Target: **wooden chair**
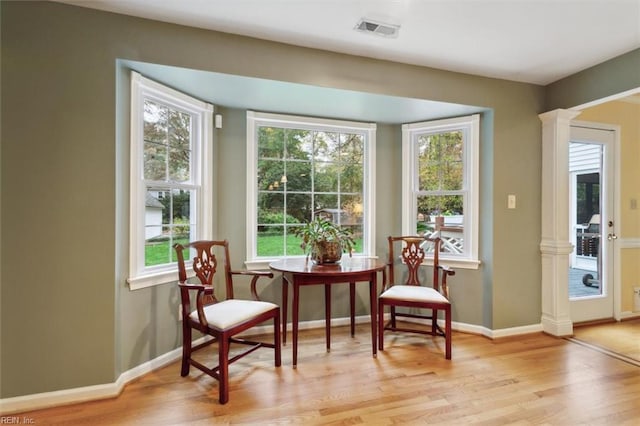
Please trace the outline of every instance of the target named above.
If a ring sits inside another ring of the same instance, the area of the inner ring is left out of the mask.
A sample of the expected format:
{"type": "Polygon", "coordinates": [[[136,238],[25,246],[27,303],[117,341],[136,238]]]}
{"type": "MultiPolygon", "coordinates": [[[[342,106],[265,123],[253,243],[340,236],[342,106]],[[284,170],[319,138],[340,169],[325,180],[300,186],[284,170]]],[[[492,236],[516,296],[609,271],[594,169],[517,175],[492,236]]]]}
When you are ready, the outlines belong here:
{"type": "Polygon", "coordinates": [[[224,241],[197,241],[182,245],[177,243],[173,246],[177,254],[182,314],[183,344],[181,375],[187,377],[191,364],[219,381],[219,403],[224,404],[229,400],[229,382],[228,373],[229,365],[261,347],[273,348],[275,352],[275,367],[281,366],[280,313],[279,305],[259,300],[256,289],[256,283],[260,277],[273,277],[272,272],[252,271],[236,271],[231,269],[228,242],[224,241]],[[234,336],[266,321],[273,321],[274,333],[273,343],[252,341],[234,336]],[[192,358],[192,353],[215,342],[218,342],[218,365],[212,368],[207,367],[192,358]],[[244,300],[234,299],[233,276],[251,276],[251,294],[255,300],[244,300]],[[218,256],[224,261],[224,276],[226,287],[226,300],[218,300],[214,292],[214,276],[218,269],[218,256]],[[184,250],[194,249],[193,270],[200,284],[188,283],[184,257],[184,250]],[[192,342],[192,328],[214,338],[194,346],[192,342]],[[231,342],[251,346],[229,359],[231,342]],[[192,311],[190,295],[195,294],[196,307],[192,311]]]}
{"type": "Polygon", "coordinates": [[[379,349],[384,351],[384,330],[410,332],[445,337],[445,359],[451,359],[451,304],[448,297],[447,277],[456,273],[451,269],[439,264],[439,255],[441,248],[441,238],[414,236],[394,237],[388,236],[389,254],[383,292],[378,299],[378,325],[379,349]],[[432,287],[422,286],[420,273],[427,251],[427,245],[433,249],[428,251],[433,254],[433,264],[432,287]],[[420,328],[418,324],[414,327],[399,327],[396,321],[397,317],[404,317],[431,320],[428,329],[420,328]],[[396,263],[405,265],[407,273],[403,284],[396,284],[395,267],[396,263]],[[396,307],[410,308],[412,312],[417,308],[428,311],[427,314],[422,313],[397,312],[396,307]],[[438,323],[438,311],[444,311],[444,330],[438,323]],[[385,325],[384,310],[385,305],[390,307],[390,319],[385,325]],[[399,257],[395,255],[394,247],[402,245],[399,257]]]}

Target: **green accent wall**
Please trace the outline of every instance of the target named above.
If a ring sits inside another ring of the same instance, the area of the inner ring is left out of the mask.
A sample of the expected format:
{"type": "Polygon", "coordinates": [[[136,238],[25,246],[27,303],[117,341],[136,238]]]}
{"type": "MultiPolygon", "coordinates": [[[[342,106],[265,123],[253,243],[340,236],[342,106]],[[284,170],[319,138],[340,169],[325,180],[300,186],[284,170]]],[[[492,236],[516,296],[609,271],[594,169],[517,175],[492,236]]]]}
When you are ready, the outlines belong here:
{"type": "Polygon", "coordinates": [[[548,111],[560,108],[568,109],[576,107],[614,95],[640,88],[640,48],[634,50],[555,82],[547,86],[545,108],[548,111]]]}
{"type": "MultiPolygon", "coordinates": [[[[121,374],[180,346],[176,289],[170,284],[130,292],[126,282],[128,274],[128,73],[118,60],[139,61],[236,75],[388,95],[487,107],[481,122],[480,257],[483,263],[478,270],[459,270],[451,281],[454,321],[482,329],[492,330],[539,324],[541,312],[540,264],[541,130],[538,114],[544,111],[545,91],[544,87],[322,51],[147,20],[51,2],[1,2],[1,227],[0,398],[6,398],[115,382],[121,374]],[[517,194],[518,209],[506,210],[507,194],[517,194]]],[[[238,196],[245,184],[245,111],[219,104],[225,125],[215,133],[215,228],[219,236],[231,239],[235,267],[242,267],[245,250],[244,196],[238,196]]],[[[380,124],[377,139],[377,251],[384,257],[386,235],[400,232],[401,124],[380,124]]],[[[323,317],[322,299],[310,296],[301,314],[305,321],[323,317]]],[[[279,288],[276,283],[262,292],[263,298],[279,302],[279,288]]],[[[335,292],[337,316],[346,312],[340,292],[335,292]]]]}

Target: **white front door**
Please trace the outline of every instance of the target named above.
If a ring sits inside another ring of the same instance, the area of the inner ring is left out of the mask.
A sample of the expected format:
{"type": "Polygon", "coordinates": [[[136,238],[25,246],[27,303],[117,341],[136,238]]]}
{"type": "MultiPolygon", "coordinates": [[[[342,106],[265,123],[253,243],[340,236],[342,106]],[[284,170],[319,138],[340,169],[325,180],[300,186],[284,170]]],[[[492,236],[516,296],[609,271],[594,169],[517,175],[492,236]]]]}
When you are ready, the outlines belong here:
{"type": "Polygon", "coordinates": [[[615,242],[614,187],[614,171],[615,131],[602,126],[583,122],[573,121],[571,127],[569,150],[569,170],[570,198],[569,202],[570,220],[570,239],[575,248],[570,258],[569,273],[569,290],[571,319],[574,323],[613,317],[614,270],[613,246],[615,242]]]}

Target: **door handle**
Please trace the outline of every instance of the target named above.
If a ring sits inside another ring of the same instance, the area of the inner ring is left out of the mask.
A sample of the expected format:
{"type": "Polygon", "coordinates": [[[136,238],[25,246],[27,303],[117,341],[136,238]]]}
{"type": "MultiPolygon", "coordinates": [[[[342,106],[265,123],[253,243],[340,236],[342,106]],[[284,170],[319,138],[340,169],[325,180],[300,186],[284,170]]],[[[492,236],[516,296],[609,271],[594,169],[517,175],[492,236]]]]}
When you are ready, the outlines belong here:
{"type": "Polygon", "coordinates": [[[607,240],[610,241],[617,239],[618,237],[617,235],[613,233],[609,233],[607,236],[607,240]]]}

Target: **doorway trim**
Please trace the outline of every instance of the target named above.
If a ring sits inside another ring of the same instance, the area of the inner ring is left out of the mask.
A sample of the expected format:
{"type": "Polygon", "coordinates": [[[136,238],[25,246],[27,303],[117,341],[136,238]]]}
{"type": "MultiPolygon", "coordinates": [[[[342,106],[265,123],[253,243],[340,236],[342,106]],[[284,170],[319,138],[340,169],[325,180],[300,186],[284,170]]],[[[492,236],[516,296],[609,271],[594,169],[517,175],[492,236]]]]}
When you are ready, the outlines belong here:
{"type": "Polygon", "coordinates": [[[621,287],[620,276],[620,254],[617,234],[620,227],[620,170],[618,166],[620,162],[620,125],[572,120],[571,127],[586,140],[601,146],[605,151],[606,164],[603,164],[604,175],[600,178],[604,179],[604,187],[600,189],[604,196],[601,214],[600,232],[601,236],[600,241],[602,253],[601,264],[599,268],[600,279],[606,282],[606,294],[593,298],[575,299],[569,303],[572,307],[572,319],[579,321],[611,318],[620,319],[620,291],[621,287]],[[585,134],[585,132],[597,131],[606,132],[606,136],[600,135],[585,134]],[[612,235],[616,238],[609,240],[606,235],[612,235]],[[612,221],[613,225],[608,225],[608,221],[612,221]],[[589,317],[589,310],[593,316],[595,317],[589,317]]]}

